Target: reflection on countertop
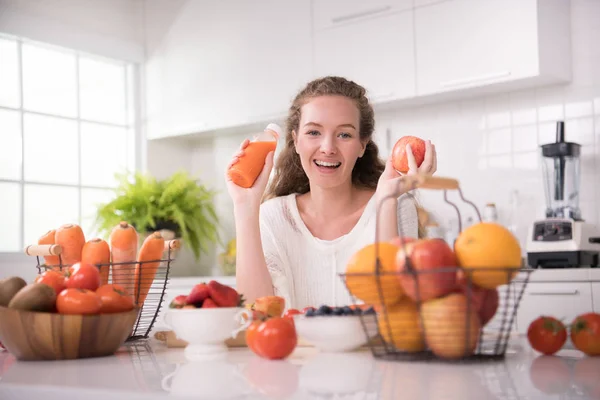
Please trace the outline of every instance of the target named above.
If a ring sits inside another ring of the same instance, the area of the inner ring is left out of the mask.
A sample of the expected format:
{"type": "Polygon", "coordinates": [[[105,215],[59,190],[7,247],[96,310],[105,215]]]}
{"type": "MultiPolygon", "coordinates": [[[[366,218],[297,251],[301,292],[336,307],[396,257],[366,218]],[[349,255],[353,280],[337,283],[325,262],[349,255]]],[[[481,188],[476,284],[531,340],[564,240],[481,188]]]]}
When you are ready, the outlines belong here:
{"type": "Polygon", "coordinates": [[[186,360],[182,349],[167,349],[161,342],[150,341],[125,345],[115,356],[83,360],[35,362],[19,362],[6,352],[0,353],[0,399],[34,398],[42,393],[45,400],[79,398],[93,399],[98,398],[154,399],[168,396],[172,398],[223,399],[405,399],[600,399],[600,358],[583,357],[581,353],[570,350],[562,350],[558,356],[539,356],[528,348],[510,351],[504,360],[463,363],[437,362],[399,362],[374,359],[369,351],[342,353],[321,353],[312,348],[298,348],[287,360],[271,361],[259,358],[246,349],[232,350],[218,358],[191,362],[186,360]]]}

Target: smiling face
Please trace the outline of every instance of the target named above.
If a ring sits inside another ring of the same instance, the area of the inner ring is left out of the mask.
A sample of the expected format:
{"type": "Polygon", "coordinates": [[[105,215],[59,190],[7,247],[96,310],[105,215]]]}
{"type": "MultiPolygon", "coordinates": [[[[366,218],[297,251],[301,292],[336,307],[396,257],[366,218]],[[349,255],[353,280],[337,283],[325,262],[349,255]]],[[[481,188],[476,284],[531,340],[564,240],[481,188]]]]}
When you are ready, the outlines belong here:
{"type": "Polygon", "coordinates": [[[353,100],[342,96],[320,96],[312,99],[302,106],[298,131],[294,133],[296,152],[299,154],[302,166],[309,179],[311,187],[318,186],[324,188],[331,188],[351,182],[353,169],[357,159],[364,154],[365,144],[360,140],[359,131],[360,113],[353,100]]]}

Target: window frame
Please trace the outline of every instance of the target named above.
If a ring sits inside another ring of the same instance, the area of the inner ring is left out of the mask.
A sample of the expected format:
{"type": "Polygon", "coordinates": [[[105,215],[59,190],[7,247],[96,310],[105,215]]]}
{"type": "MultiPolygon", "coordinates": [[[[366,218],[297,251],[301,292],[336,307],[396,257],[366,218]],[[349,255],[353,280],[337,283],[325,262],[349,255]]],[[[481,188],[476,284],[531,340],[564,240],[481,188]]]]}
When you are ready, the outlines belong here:
{"type": "MultiPolygon", "coordinates": [[[[127,166],[132,166],[136,170],[141,170],[144,161],[143,152],[144,147],[141,129],[141,67],[139,63],[126,60],[121,60],[39,41],[0,32],[0,39],[15,41],[17,46],[17,62],[19,99],[18,108],[0,105],[0,110],[17,111],[20,122],[21,146],[20,180],[0,178],[0,183],[10,183],[19,185],[21,206],[20,219],[18,230],[20,247],[23,250],[11,252],[0,252],[0,264],[22,261],[25,247],[34,243],[24,243],[25,223],[24,195],[26,185],[30,184],[57,187],[69,187],[78,189],[78,224],[82,224],[82,189],[96,189],[107,190],[111,187],[82,184],[82,150],[81,145],[82,125],[87,123],[110,127],[124,128],[128,134],[133,135],[133,148],[127,148],[127,166]],[[26,114],[55,118],[75,122],[77,126],[77,140],[78,184],[57,183],[34,181],[25,179],[25,126],[24,122],[26,114]],[[23,62],[23,44],[29,44],[74,55],[75,59],[76,101],[76,113],[75,117],[29,110],[24,107],[23,62]],[[125,120],[123,124],[81,118],[81,104],[80,59],[82,57],[106,61],[124,66],[125,120]],[[133,156],[133,160],[128,159],[133,156]]],[[[126,140],[127,147],[131,141],[126,140]]]]}

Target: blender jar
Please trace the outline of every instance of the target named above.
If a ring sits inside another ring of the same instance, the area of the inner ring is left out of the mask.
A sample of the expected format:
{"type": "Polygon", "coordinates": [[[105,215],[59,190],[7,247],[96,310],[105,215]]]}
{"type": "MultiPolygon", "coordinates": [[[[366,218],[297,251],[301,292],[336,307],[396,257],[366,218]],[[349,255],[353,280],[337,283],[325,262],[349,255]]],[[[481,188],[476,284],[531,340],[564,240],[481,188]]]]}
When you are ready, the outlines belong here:
{"type": "Polygon", "coordinates": [[[581,219],[579,207],[580,171],[580,144],[564,141],[564,122],[560,121],[557,125],[556,142],[547,144],[541,146],[542,166],[544,177],[544,185],[546,201],[546,217],[551,218],[570,218],[576,220],[581,219]]]}

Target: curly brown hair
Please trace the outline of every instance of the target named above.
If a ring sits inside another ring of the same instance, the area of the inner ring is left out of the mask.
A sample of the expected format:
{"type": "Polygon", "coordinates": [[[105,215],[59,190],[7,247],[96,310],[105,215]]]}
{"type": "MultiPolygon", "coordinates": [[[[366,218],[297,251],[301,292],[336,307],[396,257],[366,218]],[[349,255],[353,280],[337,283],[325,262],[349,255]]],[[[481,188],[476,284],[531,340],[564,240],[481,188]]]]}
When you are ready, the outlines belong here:
{"type": "Polygon", "coordinates": [[[357,159],[352,172],[352,181],[355,186],[374,190],[385,167],[385,163],[379,158],[379,149],[372,139],[375,125],[374,111],[367,97],[365,88],[350,80],[336,76],[328,76],[311,81],[295,97],[289,109],[286,124],[286,134],[285,145],[275,164],[275,175],[265,193],[264,200],[293,193],[304,194],[310,190],[309,180],[301,164],[301,160],[295,149],[293,131],[298,132],[302,106],[313,98],[328,95],[337,95],[347,97],[355,102],[360,114],[359,129],[359,135],[362,142],[367,143],[363,156],[357,159]]]}

